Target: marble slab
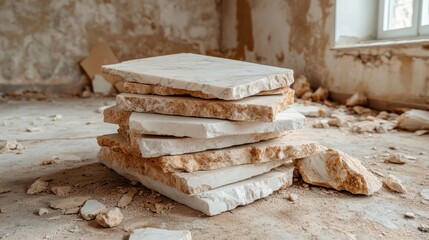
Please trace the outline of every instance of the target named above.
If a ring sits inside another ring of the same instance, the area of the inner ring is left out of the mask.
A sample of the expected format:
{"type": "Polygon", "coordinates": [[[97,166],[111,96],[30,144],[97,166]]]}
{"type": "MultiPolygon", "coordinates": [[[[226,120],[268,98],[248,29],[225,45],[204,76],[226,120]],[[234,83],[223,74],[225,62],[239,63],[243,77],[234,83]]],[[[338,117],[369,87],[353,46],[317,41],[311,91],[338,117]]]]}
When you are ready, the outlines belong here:
{"type": "Polygon", "coordinates": [[[289,86],[293,83],[293,70],[227,59],[187,53],[169,55],[126,61],[121,63],[102,66],[102,72],[121,77],[127,81],[173,88],[182,90],[197,91],[225,100],[235,100],[240,99],[254,95],[262,91],[276,89],[289,86]]]}
{"type": "Polygon", "coordinates": [[[239,206],[249,204],[257,200],[271,195],[273,192],[292,184],[294,166],[285,166],[257,176],[235,183],[193,195],[188,195],[181,192],[175,188],[161,182],[153,179],[145,175],[140,174],[135,168],[129,165],[119,165],[113,162],[100,159],[101,163],[112,169],[121,175],[133,181],[139,181],[142,185],[171,199],[203,213],[209,216],[213,216],[233,209],[239,206]]]}
{"type": "Polygon", "coordinates": [[[271,122],[275,120],[277,114],[285,110],[287,106],[293,104],[294,100],[294,90],[288,89],[285,94],[266,96],[255,96],[233,101],[211,100],[188,97],[147,95],[143,95],[124,93],[117,95],[116,100],[118,107],[127,111],[164,114],[169,115],[173,115],[197,117],[225,119],[241,121],[258,122],[271,122]]]}
{"type": "MultiPolygon", "coordinates": [[[[216,99],[216,96],[210,94],[206,94],[200,91],[195,91],[185,90],[167,87],[156,85],[151,85],[139,83],[131,82],[125,82],[123,86],[124,93],[158,95],[164,96],[183,95],[200,98],[207,99],[216,99]]],[[[289,87],[283,87],[278,89],[262,91],[254,95],[256,96],[271,95],[282,94],[286,93],[286,92],[289,87]]]]}
{"type": "MultiPolygon", "coordinates": [[[[206,170],[212,170],[232,166],[247,164],[259,163],[275,161],[286,161],[304,158],[315,154],[319,145],[317,142],[306,139],[295,133],[291,133],[279,138],[268,140],[257,143],[243,145],[221,149],[173,156],[165,156],[150,158],[144,158],[156,163],[164,172],[192,172],[206,170]]],[[[121,151],[125,153],[140,157],[138,148],[132,147],[120,134],[111,134],[97,137],[98,144],[101,146],[109,147],[117,151],[121,151]]]]}
{"type": "MultiPolygon", "coordinates": [[[[294,109],[287,109],[279,113],[278,113],[275,120],[272,122],[241,122],[218,119],[202,118],[178,116],[174,116],[146,113],[139,113],[133,112],[129,119],[129,127],[131,131],[142,134],[165,135],[180,137],[203,138],[214,138],[222,136],[237,135],[261,133],[280,132],[298,129],[302,128],[305,122],[305,117],[294,109]]],[[[127,114],[124,110],[124,115],[127,114]]]]}
{"type": "Polygon", "coordinates": [[[124,168],[132,168],[141,175],[144,175],[161,182],[174,188],[185,194],[192,195],[210,190],[250,178],[267,172],[288,162],[282,161],[275,161],[258,164],[248,164],[228,167],[207,171],[198,171],[190,173],[185,172],[167,173],[163,172],[156,162],[131,155],[106,147],[102,147],[97,155],[101,162],[106,161],[121,167],[124,168]]]}
{"type": "Polygon", "coordinates": [[[220,149],[249,143],[253,143],[274,138],[283,136],[285,132],[275,132],[273,133],[267,133],[249,134],[217,137],[208,139],[200,138],[176,137],[149,135],[132,134],[122,135],[128,137],[133,136],[129,140],[131,146],[136,146],[135,151],[138,151],[142,157],[147,158],[171,155],[178,155],[199,152],[211,149],[220,149]]]}

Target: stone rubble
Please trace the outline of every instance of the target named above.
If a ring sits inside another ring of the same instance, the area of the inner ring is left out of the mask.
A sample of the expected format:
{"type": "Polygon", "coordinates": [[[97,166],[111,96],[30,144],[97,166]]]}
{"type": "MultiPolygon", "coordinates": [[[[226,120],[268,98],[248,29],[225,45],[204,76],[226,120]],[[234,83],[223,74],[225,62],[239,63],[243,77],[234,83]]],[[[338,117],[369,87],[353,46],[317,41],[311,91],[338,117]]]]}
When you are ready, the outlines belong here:
{"type": "Polygon", "coordinates": [[[420,110],[414,109],[413,109],[406,112],[399,116],[396,126],[398,128],[410,131],[427,130],[429,130],[429,111],[420,110]]]}
{"type": "Polygon", "coordinates": [[[46,191],[48,189],[49,183],[39,178],[34,182],[32,184],[28,189],[26,193],[30,195],[32,195],[46,191]]]}
{"type": "Polygon", "coordinates": [[[73,187],[71,186],[54,186],[56,187],[51,187],[50,189],[55,195],[60,196],[68,196],[73,189],[73,187]]]}
{"type": "Polygon", "coordinates": [[[133,188],[128,191],[122,196],[118,202],[117,206],[120,208],[124,208],[124,207],[129,205],[132,201],[134,197],[138,192],[138,190],[133,188]]]}
{"type": "Polygon", "coordinates": [[[396,176],[389,174],[383,181],[386,187],[395,192],[400,193],[402,194],[407,192],[406,188],[405,187],[402,183],[403,182],[396,177],[396,176]]]}
{"type": "Polygon", "coordinates": [[[45,208],[40,208],[38,212],[38,215],[41,216],[49,213],[49,210],[45,208]]]}
{"type": "Polygon", "coordinates": [[[70,210],[74,211],[78,212],[80,208],[89,198],[90,197],[70,197],[72,198],[67,198],[57,199],[50,202],[50,207],[54,209],[59,209],[63,212],[61,213],[65,213],[70,210]]]}
{"type": "MultiPolygon", "coordinates": [[[[295,166],[307,183],[351,192],[357,194],[371,195],[380,189],[382,183],[361,165],[359,161],[339,151],[322,147],[316,142],[304,139],[292,131],[303,127],[305,116],[330,117],[325,126],[350,127],[349,120],[339,113],[331,115],[329,107],[303,104],[292,106],[295,94],[303,98],[333,106],[328,100],[329,90],[319,87],[314,93],[304,76],[297,77],[297,82],[290,88],[293,81],[291,70],[191,54],[175,54],[129,61],[102,67],[103,73],[119,76],[125,80],[122,93],[116,96],[116,106],[105,108],[103,112],[105,122],[119,125],[118,133],[100,136],[96,139],[101,147],[98,156],[99,161],[121,175],[169,198],[211,216],[254,202],[292,184],[295,166]]],[[[172,206],[155,200],[144,203],[144,207],[159,214],[172,206]]],[[[109,224],[109,212],[116,211],[117,218],[123,220],[118,209],[96,215],[96,219],[102,226],[111,227],[121,223],[109,224]]],[[[117,205],[122,208],[131,203],[136,191],[131,190],[122,196],[117,205]]],[[[298,200],[298,195],[290,194],[287,199],[294,202],[298,200]]],[[[343,107],[343,113],[348,109],[343,107]]]]}
{"type": "Polygon", "coordinates": [[[19,143],[15,140],[7,140],[7,141],[1,144],[0,147],[0,154],[9,153],[22,154],[25,147],[21,144],[19,143]]]}
{"type": "Polygon", "coordinates": [[[105,205],[95,200],[87,200],[84,205],[80,208],[80,213],[83,219],[87,220],[91,220],[95,219],[98,214],[103,213],[107,211],[107,209],[105,205]]]}
{"type": "Polygon", "coordinates": [[[124,218],[122,213],[119,208],[112,208],[114,209],[110,209],[106,212],[99,213],[95,218],[97,223],[102,226],[106,228],[110,228],[118,226],[123,220],[124,218]]]}
{"type": "Polygon", "coordinates": [[[346,106],[352,107],[357,106],[366,106],[368,104],[368,100],[366,96],[363,94],[359,92],[356,93],[351,96],[351,97],[346,100],[346,106]]]}

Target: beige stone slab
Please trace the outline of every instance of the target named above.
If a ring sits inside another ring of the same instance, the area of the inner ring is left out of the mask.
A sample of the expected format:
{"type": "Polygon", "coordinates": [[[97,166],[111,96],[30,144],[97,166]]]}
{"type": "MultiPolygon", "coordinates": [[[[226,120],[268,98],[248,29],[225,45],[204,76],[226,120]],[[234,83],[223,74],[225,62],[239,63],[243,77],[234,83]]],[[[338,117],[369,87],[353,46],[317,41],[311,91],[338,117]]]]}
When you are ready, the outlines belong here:
{"type": "Polygon", "coordinates": [[[104,122],[109,123],[121,125],[128,125],[128,122],[130,117],[132,113],[131,111],[125,111],[121,109],[115,105],[107,108],[103,111],[104,121],[104,122]]]}
{"type": "MultiPolygon", "coordinates": [[[[154,162],[165,172],[179,172],[183,171],[190,172],[219,169],[220,168],[245,164],[260,163],[274,161],[285,161],[303,158],[315,154],[319,145],[318,143],[301,137],[296,133],[290,133],[283,137],[260,142],[221,149],[173,156],[166,156],[151,158],[145,158],[154,162]]],[[[97,139],[99,145],[109,147],[115,150],[136,156],[139,156],[139,148],[131,147],[123,137],[118,134],[99,136],[97,139]]]]}
{"type": "Polygon", "coordinates": [[[275,161],[257,164],[246,164],[237,166],[233,166],[207,171],[198,171],[190,173],[184,172],[166,173],[157,165],[156,161],[130,155],[119,152],[107,147],[102,147],[97,155],[100,162],[109,162],[109,165],[115,165],[123,169],[133,169],[139,174],[144,175],[170,186],[186,194],[192,195],[198,193],[203,192],[240,181],[265,173],[288,162],[280,161],[275,161]]]}
{"type": "Polygon", "coordinates": [[[288,86],[293,83],[293,71],[288,69],[234,60],[187,53],[176,54],[139,59],[124,62],[117,64],[107,65],[102,67],[103,72],[124,78],[127,82],[135,82],[192,91],[200,91],[205,94],[213,96],[219,99],[230,100],[236,100],[252,96],[262,91],[272,90],[288,86]]]}
{"type": "Polygon", "coordinates": [[[141,157],[147,158],[171,155],[187,154],[197,152],[205,151],[211,149],[221,149],[234,146],[262,141],[283,136],[285,132],[262,133],[224,136],[207,139],[201,138],[175,137],[151,135],[146,135],[136,134],[128,130],[121,126],[118,131],[127,141],[133,149],[137,148],[136,152],[140,152],[141,157]]]}
{"type": "Polygon", "coordinates": [[[127,111],[153,113],[197,117],[225,119],[241,121],[258,122],[273,122],[277,114],[293,103],[294,99],[294,91],[288,88],[287,93],[281,95],[261,96],[255,96],[233,101],[213,100],[200,99],[189,97],[166,96],[148,95],[141,95],[125,93],[120,94],[116,96],[117,105],[122,109],[127,111]]]}
{"type": "Polygon", "coordinates": [[[106,161],[99,159],[103,164],[117,172],[119,174],[133,181],[139,181],[142,185],[167,197],[210,216],[216,215],[226,211],[231,210],[239,206],[247,205],[257,200],[271,195],[273,192],[292,184],[294,167],[290,165],[281,167],[274,169],[269,172],[238,182],[220,187],[207,191],[191,195],[185,194],[175,188],[154,179],[146,175],[140,174],[138,169],[130,165],[122,165],[115,161],[106,161]]]}
{"type": "MultiPolygon", "coordinates": [[[[187,95],[193,97],[205,99],[216,99],[216,95],[206,94],[200,91],[195,91],[179,89],[169,87],[165,87],[157,85],[151,85],[139,83],[131,82],[125,82],[123,85],[123,91],[120,92],[138,94],[159,95],[163,96],[182,95],[187,95]]],[[[283,87],[277,89],[264,91],[258,92],[260,93],[254,94],[257,96],[283,94],[287,92],[288,87],[283,87]]]]}

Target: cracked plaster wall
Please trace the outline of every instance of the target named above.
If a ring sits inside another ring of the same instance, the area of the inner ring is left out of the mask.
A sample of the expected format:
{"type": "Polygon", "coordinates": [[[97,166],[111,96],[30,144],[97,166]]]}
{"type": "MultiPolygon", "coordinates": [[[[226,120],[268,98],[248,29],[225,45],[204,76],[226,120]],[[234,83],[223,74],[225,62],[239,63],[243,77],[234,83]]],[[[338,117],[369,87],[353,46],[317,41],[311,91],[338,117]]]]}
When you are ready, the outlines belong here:
{"type": "Polygon", "coordinates": [[[63,86],[59,91],[69,92],[80,91],[83,74],[77,63],[87,55],[91,47],[99,41],[105,40],[120,60],[124,60],[157,55],[181,52],[205,53],[218,50],[220,41],[220,0],[114,0],[48,0],[44,1],[30,0],[0,0],[0,77],[0,92],[6,90],[12,86],[63,86]]]}
{"type": "Polygon", "coordinates": [[[346,96],[355,92],[360,91],[368,95],[375,107],[386,107],[403,105],[424,108],[429,108],[429,45],[423,45],[386,47],[377,47],[348,50],[331,50],[335,40],[335,0],[274,0],[270,1],[256,0],[231,0],[222,2],[222,49],[226,56],[238,59],[291,68],[295,70],[296,74],[305,74],[309,79],[313,87],[322,86],[328,88],[335,98],[342,99],[346,96]]]}

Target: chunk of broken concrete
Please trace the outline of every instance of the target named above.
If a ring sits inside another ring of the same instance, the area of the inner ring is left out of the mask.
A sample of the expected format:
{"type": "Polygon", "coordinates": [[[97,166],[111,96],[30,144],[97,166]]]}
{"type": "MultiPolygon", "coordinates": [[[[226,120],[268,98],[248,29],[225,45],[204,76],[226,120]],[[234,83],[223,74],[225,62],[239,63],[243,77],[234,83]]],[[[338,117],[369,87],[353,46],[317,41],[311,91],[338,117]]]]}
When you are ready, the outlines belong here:
{"type": "Polygon", "coordinates": [[[192,91],[202,91],[203,93],[212,95],[217,98],[227,100],[236,100],[251,96],[265,90],[272,90],[288,86],[293,83],[293,70],[245,62],[187,53],[169,55],[153,57],[128,61],[117,64],[108,65],[101,68],[104,73],[119,76],[129,82],[135,82],[152,85],[156,85],[178,89],[192,91]]]}
{"type": "MultiPolygon", "coordinates": [[[[124,111],[123,116],[119,116],[121,110],[115,110],[116,117],[112,117],[112,120],[121,120],[129,117],[129,128],[136,133],[145,134],[164,135],[181,137],[204,138],[211,138],[223,136],[280,132],[291,130],[299,129],[303,127],[305,120],[304,116],[292,108],[289,108],[279,113],[278,113],[274,122],[240,122],[218,119],[202,118],[178,116],[173,116],[145,113],[132,113],[131,115],[124,111]]],[[[118,125],[125,121],[110,122],[118,125]]],[[[104,112],[111,114],[111,110],[104,112]]],[[[106,115],[105,118],[110,119],[106,115]]]]}
{"type": "Polygon", "coordinates": [[[385,160],[385,162],[393,163],[398,164],[404,164],[408,161],[407,160],[406,156],[402,153],[396,153],[392,154],[388,157],[385,160]]]}
{"type": "MultiPolygon", "coordinates": [[[[171,173],[167,173],[163,172],[156,162],[151,162],[144,159],[113,151],[114,150],[104,147],[99,150],[98,158],[100,162],[108,166],[125,167],[142,175],[148,176],[153,179],[175,188],[183,193],[191,195],[213,189],[250,178],[267,172],[286,163],[283,161],[274,161],[257,164],[248,164],[228,167],[207,171],[198,171],[190,173],[181,172],[171,173]]],[[[119,203],[117,207],[121,207],[119,203]]]]}
{"type": "Polygon", "coordinates": [[[410,131],[425,130],[429,130],[429,111],[420,110],[414,109],[412,109],[402,114],[398,119],[396,126],[398,128],[410,131]]]}
{"type": "Polygon", "coordinates": [[[319,147],[317,153],[313,155],[297,161],[297,167],[303,179],[306,183],[329,188],[333,188],[337,190],[343,190],[348,191],[354,194],[358,194],[371,195],[376,192],[381,188],[381,182],[360,163],[360,161],[338,150],[323,147],[319,147]]]}
{"type": "Polygon", "coordinates": [[[60,209],[63,211],[65,211],[69,209],[73,209],[78,208],[84,204],[88,199],[88,197],[73,197],[71,198],[66,198],[54,200],[50,202],[50,207],[54,209],[60,209]]]}
{"type": "Polygon", "coordinates": [[[73,189],[73,187],[71,186],[54,186],[56,187],[51,187],[51,189],[50,189],[55,195],[60,196],[68,196],[69,194],[73,189]]]}
{"type": "Polygon", "coordinates": [[[261,96],[254,96],[239,100],[230,101],[216,100],[208,100],[189,97],[146,95],[141,95],[124,93],[117,95],[116,100],[119,107],[124,110],[128,111],[152,113],[197,117],[225,119],[241,121],[260,122],[271,122],[275,120],[278,113],[283,111],[294,101],[293,94],[293,90],[288,89],[287,93],[281,95],[261,96]]]}
{"type": "MultiPolygon", "coordinates": [[[[192,91],[172,88],[170,87],[165,87],[157,85],[150,85],[132,82],[123,82],[123,91],[120,92],[136,94],[143,94],[167,96],[181,95],[185,95],[205,99],[214,99],[218,98],[215,95],[203,93],[202,91],[192,91]]],[[[258,92],[255,96],[273,95],[286,93],[288,91],[288,87],[284,87],[276,89],[258,92]]]]}
{"type": "Polygon", "coordinates": [[[233,209],[239,206],[248,204],[258,199],[266,197],[279,189],[292,184],[293,172],[293,167],[289,166],[285,167],[242,181],[224,186],[211,190],[193,195],[188,195],[183,193],[172,187],[141,174],[128,165],[109,165],[105,163],[107,166],[123,176],[133,180],[137,180],[142,183],[145,187],[158,192],[171,199],[211,216],[233,209]]]}
{"type": "Polygon", "coordinates": [[[41,216],[45,214],[48,214],[49,212],[49,210],[45,208],[40,208],[38,212],[37,212],[39,216],[41,216]]]}
{"type": "MultiPolygon", "coordinates": [[[[183,171],[192,172],[202,170],[211,170],[231,166],[244,164],[259,163],[274,161],[284,161],[307,157],[315,153],[319,143],[304,138],[296,133],[290,133],[283,137],[256,143],[209,151],[173,156],[165,156],[153,158],[146,158],[146,160],[155,162],[165,172],[174,172],[183,171]]],[[[101,137],[97,138],[99,145],[109,147],[117,151],[121,151],[131,155],[135,154],[135,150],[131,148],[125,139],[118,137],[114,138],[101,137]]]]}
{"type": "Polygon", "coordinates": [[[307,79],[304,75],[300,75],[296,77],[294,82],[291,86],[291,88],[295,90],[295,94],[297,98],[301,98],[306,92],[311,91],[310,85],[307,79]]]}
{"type": "Polygon", "coordinates": [[[111,209],[106,212],[101,213],[96,216],[96,220],[98,224],[106,228],[110,228],[118,226],[122,221],[124,218],[119,208],[114,208],[112,209],[111,209]]]}
{"type": "Polygon", "coordinates": [[[134,197],[138,192],[138,190],[133,188],[132,188],[123,195],[118,202],[117,206],[120,208],[122,208],[130,204],[132,201],[134,197]]]}
{"type": "Polygon", "coordinates": [[[400,193],[406,193],[406,191],[407,191],[405,187],[402,183],[396,176],[390,174],[384,179],[383,183],[384,183],[386,187],[395,192],[400,193]]]}
{"type": "Polygon", "coordinates": [[[108,211],[104,204],[101,203],[95,200],[87,200],[84,205],[80,208],[80,213],[83,219],[87,220],[91,220],[95,219],[98,214],[108,211]]]}
{"type": "Polygon", "coordinates": [[[32,184],[28,189],[26,193],[30,195],[32,195],[46,191],[48,189],[49,183],[39,178],[34,182],[32,184]]]}
{"type": "Polygon", "coordinates": [[[129,238],[129,240],[157,240],[161,239],[170,240],[192,240],[192,236],[190,231],[169,230],[163,229],[149,228],[146,228],[142,229],[137,229],[132,232],[129,238]]]}
{"type": "Polygon", "coordinates": [[[346,100],[346,106],[352,107],[355,106],[366,106],[368,104],[368,100],[366,96],[363,94],[359,92],[358,92],[354,94],[346,100]]]}

